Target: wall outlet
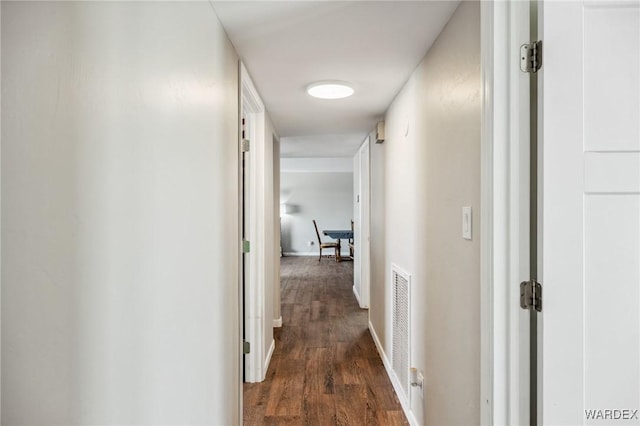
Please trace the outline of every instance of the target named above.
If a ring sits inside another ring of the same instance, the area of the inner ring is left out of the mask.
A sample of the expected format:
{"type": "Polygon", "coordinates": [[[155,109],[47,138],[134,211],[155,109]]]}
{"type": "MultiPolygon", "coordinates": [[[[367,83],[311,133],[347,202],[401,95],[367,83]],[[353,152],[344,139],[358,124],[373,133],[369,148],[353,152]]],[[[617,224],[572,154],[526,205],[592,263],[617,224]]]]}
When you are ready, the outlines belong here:
{"type": "Polygon", "coordinates": [[[314,241],[309,241],[308,244],[309,248],[310,247],[314,245],[314,241]]]}
{"type": "Polygon", "coordinates": [[[424,377],[422,371],[419,371],[417,375],[417,381],[420,393],[421,398],[424,399],[424,377]]]}
{"type": "Polygon", "coordinates": [[[424,379],[423,372],[418,370],[415,368],[411,368],[410,371],[410,383],[412,387],[420,389],[419,390],[421,399],[422,398],[424,398],[424,379]]]}

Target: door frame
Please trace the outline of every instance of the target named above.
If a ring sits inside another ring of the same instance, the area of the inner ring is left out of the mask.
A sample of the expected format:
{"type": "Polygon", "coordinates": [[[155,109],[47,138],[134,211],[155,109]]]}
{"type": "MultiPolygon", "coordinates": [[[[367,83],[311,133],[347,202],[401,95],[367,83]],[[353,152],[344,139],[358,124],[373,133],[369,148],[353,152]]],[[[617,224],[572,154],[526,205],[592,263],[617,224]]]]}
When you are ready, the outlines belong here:
{"type": "Polygon", "coordinates": [[[519,308],[519,282],[529,279],[530,217],[529,75],[519,70],[519,45],[529,42],[529,2],[510,1],[504,2],[483,2],[481,4],[481,73],[482,112],[481,123],[481,304],[481,424],[529,424],[530,383],[529,378],[529,312],[519,308]]]}
{"type": "MultiPolygon", "coordinates": [[[[276,343],[271,341],[267,348],[264,331],[267,324],[272,327],[273,318],[266,319],[265,273],[266,269],[265,264],[267,260],[265,247],[266,243],[266,227],[272,225],[265,223],[265,194],[267,190],[263,177],[265,168],[265,140],[266,114],[264,105],[242,61],[240,67],[240,115],[247,113],[247,119],[251,121],[250,134],[244,135],[250,142],[249,211],[249,232],[250,238],[249,265],[249,276],[245,277],[243,297],[243,323],[245,339],[250,345],[250,352],[243,357],[244,381],[250,383],[263,381],[276,343]]],[[[271,299],[267,303],[274,303],[271,299]]]]}

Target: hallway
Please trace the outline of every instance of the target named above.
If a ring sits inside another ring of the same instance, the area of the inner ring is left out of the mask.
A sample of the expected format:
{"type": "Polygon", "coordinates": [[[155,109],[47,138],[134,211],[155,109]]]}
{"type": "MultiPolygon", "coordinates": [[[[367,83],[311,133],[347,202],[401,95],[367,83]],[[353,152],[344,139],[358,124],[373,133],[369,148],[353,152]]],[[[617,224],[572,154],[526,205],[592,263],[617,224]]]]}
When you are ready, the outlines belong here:
{"type": "Polygon", "coordinates": [[[368,311],[360,309],[352,291],[353,275],[353,262],[336,263],[325,258],[319,263],[316,257],[282,257],[281,262],[281,287],[283,327],[275,330],[276,347],[265,382],[244,385],[244,425],[300,425],[401,425],[408,424],[368,330],[368,311]]]}

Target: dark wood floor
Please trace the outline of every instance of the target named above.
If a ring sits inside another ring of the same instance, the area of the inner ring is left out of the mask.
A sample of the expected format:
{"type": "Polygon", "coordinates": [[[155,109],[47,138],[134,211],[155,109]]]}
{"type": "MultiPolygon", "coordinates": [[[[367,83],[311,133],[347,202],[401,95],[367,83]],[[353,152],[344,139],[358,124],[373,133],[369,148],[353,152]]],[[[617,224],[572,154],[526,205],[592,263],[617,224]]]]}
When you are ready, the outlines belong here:
{"type": "Polygon", "coordinates": [[[353,280],[353,263],[323,259],[321,263],[314,257],[283,257],[281,266],[282,328],[275,330],[276,348],[264,383],[244,384],[244,424],[250,425],[408,425],[368,329],[368,312],[359,308],[352,290],[353,280]]]}

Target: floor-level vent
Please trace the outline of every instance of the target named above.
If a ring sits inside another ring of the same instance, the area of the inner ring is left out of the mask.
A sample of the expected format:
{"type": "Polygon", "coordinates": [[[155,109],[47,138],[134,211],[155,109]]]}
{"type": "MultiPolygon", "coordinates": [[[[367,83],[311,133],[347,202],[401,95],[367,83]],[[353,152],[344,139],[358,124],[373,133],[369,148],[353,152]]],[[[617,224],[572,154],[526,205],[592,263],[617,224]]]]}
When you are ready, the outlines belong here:
{"type": "Polygon", "coordinates": [[[410,314],[409,316],[410,275],[406,273],[393,264],[392,267],[392,357],[392,364],[395,375],[404,393],[406,399],[409,395],[409,343],[410,329],[409,325],[410,314]]]}

